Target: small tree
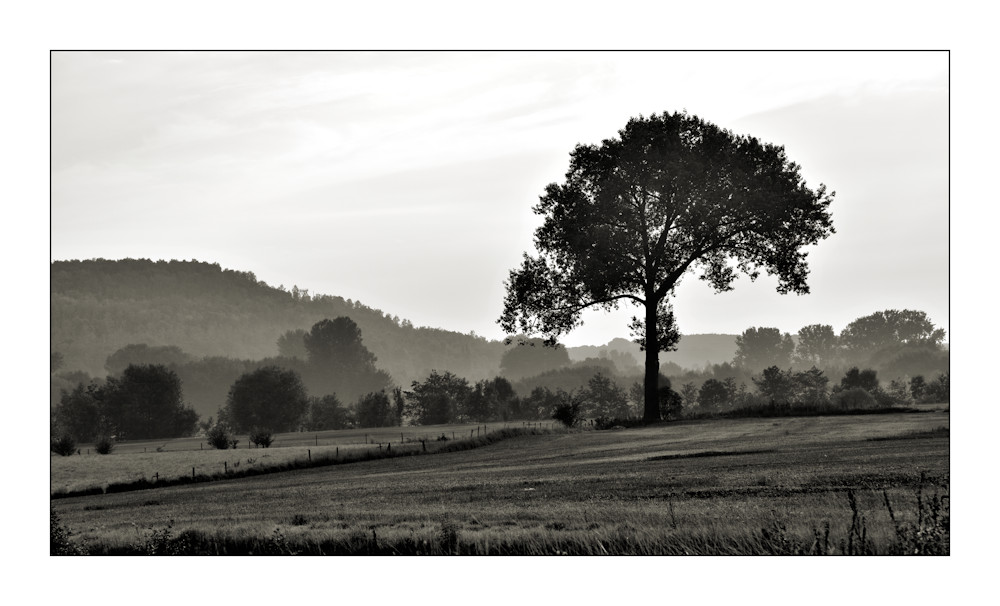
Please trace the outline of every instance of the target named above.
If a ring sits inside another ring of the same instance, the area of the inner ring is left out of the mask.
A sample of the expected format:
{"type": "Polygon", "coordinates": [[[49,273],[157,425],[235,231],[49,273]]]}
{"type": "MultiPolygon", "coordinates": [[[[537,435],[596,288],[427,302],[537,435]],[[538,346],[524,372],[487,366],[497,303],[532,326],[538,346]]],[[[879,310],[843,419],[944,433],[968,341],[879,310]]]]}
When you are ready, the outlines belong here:
{"type": "Polygon", "coordinates": [[[76,452],[76,443],[72,436],[64,435],[51,441],[51,451],[62,456],[70,456],[76,452]]]}
{"type": "Polygon", "coordinates": [[[562,401],[556,405],[553,411],[552,418],[562,423],[567,427],[571,428],[579,425],[582,419],[583,402],[577,394],[562,392],[562,401]]]}
{"type": "Polygon", "coordinates": [[[379,392],[366,394],[359,399],[355,405],[356,416],[360,427],[388,427],[397,425],[392,406],[387,395],[383,390],[379,392]]]}
{"type": "Polygon", "coordinates": [[[759,377],[752,378],[752,380],[762,395],[768,400],[780,403],[787,403],[795,396],[795,382],[790,371],[783,371],[774,365],[764,369],[759,377]]]}
{"type": "Polygon", "coordinates": [[[698,391],[698,402],[699,406],[709,410],[721,408],[728,400],[729,396],[729,392],[724,383],[715,379],[707,379],[698,391]]]}
{"type": "Polygon", "coordinates": [[[98,454],[104,455],[109,454],[115,449],[114,440],[107,435],[98,437],[94,444],[95,450],[98,454]]]}
{"type": "Polygon", "coordinates": [[[329,394],[319,398],[314,397],[310,399],[309,418],[308,428],[313,431],[345,429],[351,425],[349,411],[342,405],[335,394],[329,394]]]}
{"type": "Polygon", "coordinates": [[[623,389],[611,378],[599,372],[591,378],[585,391],[579,395],[588,403],[588,414],[594,417],[627,418],[630,414],[627,395],[623,389]]]}
{"type": "Polygon", "coordinates": [[[273,435],[270,430],[259,428],[252,428],[249,435],[249,440],[258,447],[268,448],[273,443],[273,435]]]}
{"type": "Polygon", "coordinates": [[[698,389],[694,383],[689,382],[682,385],[680,394],[683,400],[684,407],[690,408],[698,404],[698,389]]]}
{"type": "Polygon", "coordinates": [[[673,420],[680,417],[684,402],[682,396],[672,389],[669,379],[661,376],[661,385],[658,390],[661,418],[665,420],[673,420]]]}
{"type": "Polygon", "coordinates": [[[230,448],[230,436],[227,427],[221,423],[217,423],[206,432],[206,437],[208,441],[214,448],[222,450],[230,448]]]}
{"type": "Polygon", "coordinates": [[[877,372],[871,369],[860,370],[856,367],[851,367],[841,380],[840,387],[845,390],[855,388],[859,388],[873,394],[879,389],[879,382],[877,378],[877,372]]]}

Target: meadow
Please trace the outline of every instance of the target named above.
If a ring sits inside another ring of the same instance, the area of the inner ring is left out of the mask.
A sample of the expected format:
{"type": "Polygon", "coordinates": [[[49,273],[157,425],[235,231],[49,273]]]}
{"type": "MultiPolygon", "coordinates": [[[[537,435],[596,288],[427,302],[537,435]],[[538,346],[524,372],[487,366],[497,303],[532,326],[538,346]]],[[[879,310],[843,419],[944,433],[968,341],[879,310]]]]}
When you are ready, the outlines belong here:
{"type": "MultiPolygon", "coordinates": [[[[523,433],[471,450],[385,459],[139,491],[53,499],[50,504],[61,525],[91,553],[318,554],[596,554],[939,553],[948,549],[949,432],[947,411],[896,414],[767,419],[711,419],[622,430],[523,433]]],[[[262,450],[215,451],[211,455],[290,454],[306,445],[262,450]]],[[[119,461],[144,454],[119,451],[119,461]]],[[[449,428],[422,428],[429,437],[449,428]]],[[[66,457],[90,462],[114,457],[66,457]]]]}
{"type": "Polygon", "coordinates": [[[376,457],[393,452],[397,454],[433,452],[465,439],[481,437],[505,428],[552,428],[559,425],[554,422],[513,422],[508,423],[394,427],[283,433],[275,435],[275,440],[269,448],[259,448],[250,443],[246,435],[239,436],[239,446],[234,449],[217,450],[210,446],[204,437],[158,440],[132,441],[117,443],[112,453],[99,456],[91,444],[79,445],[80,454],[66,457],[52,456],[50,470],[50,489],[54,496],[95,489],[103,492],[111,485],[145,481],[156,483],[194,476],[204,479],[229,474],[238,475],[252,469],[262,472],[272,468],[284,468],[291,464],[328,459],[350,460],[369,456],[376,457]]]}

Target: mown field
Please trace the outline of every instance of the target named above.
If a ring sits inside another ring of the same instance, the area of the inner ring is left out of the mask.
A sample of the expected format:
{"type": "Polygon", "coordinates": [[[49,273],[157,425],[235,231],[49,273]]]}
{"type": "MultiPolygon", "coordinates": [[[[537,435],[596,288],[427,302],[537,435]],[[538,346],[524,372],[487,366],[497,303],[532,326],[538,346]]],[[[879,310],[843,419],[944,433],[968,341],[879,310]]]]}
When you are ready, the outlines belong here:
{"type": "MultiPolygon", "coordinates": [[[[86,545],[91,553],[516,554],[646,554],[893,553],[947,546],[949,463],[948,412],[770,419],[701,420],[615,431],[583,431],[513,437],[475,450],[370,461],[173,487],[51,500],[52,508],[77,543],[86,545]]],[[[97,461],[95,457],[78,456],[66,459],[97,461]]],[[[143,454],[121,452],[121,460],[143,454]]]]}
{"type": "Polygon", "coordinates": [[[236,449],[215,450],[201,437],[161,440],[132,441],[117,443],[112,454],[98,455],[91,444],[79,445],[80,454],[66,457],[52,455],[50,468],[50,488],[53,494],[106,487],[110,484],[135,482],[140,480],[161,481],[194,475],[203,476],[245,471],[249,468],[262,469],[310,459],[340,457],[344,459],[389,451],[421,452],[432,451],[452,441],[490,434],[505,428],[554,428],[559,424],[550,421],[483,424],[461,424],[434,426],[375,428],[275,434],[275,442],[267,449],[254,447],[245,435],[241,436],[239,445],[236,449]]]}

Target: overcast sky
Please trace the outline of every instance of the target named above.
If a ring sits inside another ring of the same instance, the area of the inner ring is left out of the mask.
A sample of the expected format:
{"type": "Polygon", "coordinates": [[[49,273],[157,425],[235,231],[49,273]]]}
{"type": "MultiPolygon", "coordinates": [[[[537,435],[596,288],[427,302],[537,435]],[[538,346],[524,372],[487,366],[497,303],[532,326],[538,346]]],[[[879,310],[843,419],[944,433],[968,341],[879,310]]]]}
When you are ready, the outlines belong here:
{"type": "MultiPolygon", "coordinates": [[[[777,295],[774,278],[740,279],[731,293],[719,294],[690,275],[678,289],[674,307],[682,333],[739,333],[751,326],[774,326],[791,333],[808,324],[832,324],[837,332],[855,318],[888,308],[925,310],[936,324],[948,330],[948,55],[942,52],[806,53],[739,52],[519,53],[56,53],[52,55],[52,162],[51,249],[54,260],[98,258],[196,259],[254,273],[268,283],[350,298],[422,325],[498,338],[504,279],[525,252],[533,252],[532,233],[541,220],[530,212],[547,183],[562,181],[573,146],[614,136],[630,117],[683,109],[726,128],[784,146],[811,187],[824,183],[837,194],[831,210],[837,233],[810,251],[810,296],[777,295]]],[[[598,344],[628,333],[629,308],[617,314],[589,313],[584,326],[563,339],[569,345],[598,344]]]]}

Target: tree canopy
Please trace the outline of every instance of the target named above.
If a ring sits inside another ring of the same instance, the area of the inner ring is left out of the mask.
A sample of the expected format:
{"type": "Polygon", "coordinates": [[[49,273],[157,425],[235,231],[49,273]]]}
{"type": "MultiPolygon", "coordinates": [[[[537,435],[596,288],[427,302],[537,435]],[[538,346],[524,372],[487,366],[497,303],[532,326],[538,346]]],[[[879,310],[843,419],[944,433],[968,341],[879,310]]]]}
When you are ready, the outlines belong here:
{"type": "Polygon", "coordinates": [[[309,402],[302,382],[296,372],[274,366],[267,366],[242,375],[231,386],[224,415],[235,431],[246,432],[256,429],[278,432],[292,431],[296,429],[307,410],[309,402]]]}
{"type": "Polygon", "coordinates": [[[778,328],[760,327],[751,327],[736,337],[737,350],[733,363],[754,373],[770,366],[787,367],[790,362],[792,353],[795,347],[794,342],[789,334],[782,334],[778,328]]]}
{"type": "Polygon", "coordinates": [[[784,148],[726,130],[685,112],[632,118],[616,136],[599,144],[577,145],[570,155],[570,167],[563,184],[549,184],[533,211],[545,219],[535,233],[536,257],[525,254],[520,268],[510,271],[500,324],[508,333],[542,334],[550,343],[581,324],[581,313],[589,307],[612,309],[626,301],[644,310],[631,324],[635,340],[646,350],[644,418],[647,422],[659,419],[657,384],[659,351],[671,351],[680,338],[670,302],[675,287],[686,273],[695,272],[718,291],[728,291],[740,271],[755,280],[762,270],[778,278],[778,292],[808,293],[806,248],[834,232],[828,208],[834,196],[821,185],[815,191],[806,186],[798,166],[787,158],[784,148]]]}
{"type": "Polygon", "coordinates": [[[389,375],[375,366],[376,356],[363,344],[361,330],[355,322],[347,317],[339,317],[332,320],[324,319],[314,324],[309,332],[303,334],[303,343],[309,357],[304,378],[314,394],[335,394],[347,401],[355,400],[365,394],[381,391],[390,387],[391,379],[389,375]]]}
{"type": "Polygon", "coordinates": [[[854,354],[870,355],[884,348],[902,345],[930,345],[937,348],[943,340],[945,335],[944,329],[936,328],[924,311],[904,310],[885,310],[856,319],[845,327],[840,336],[840,342],[854,354]]]}

